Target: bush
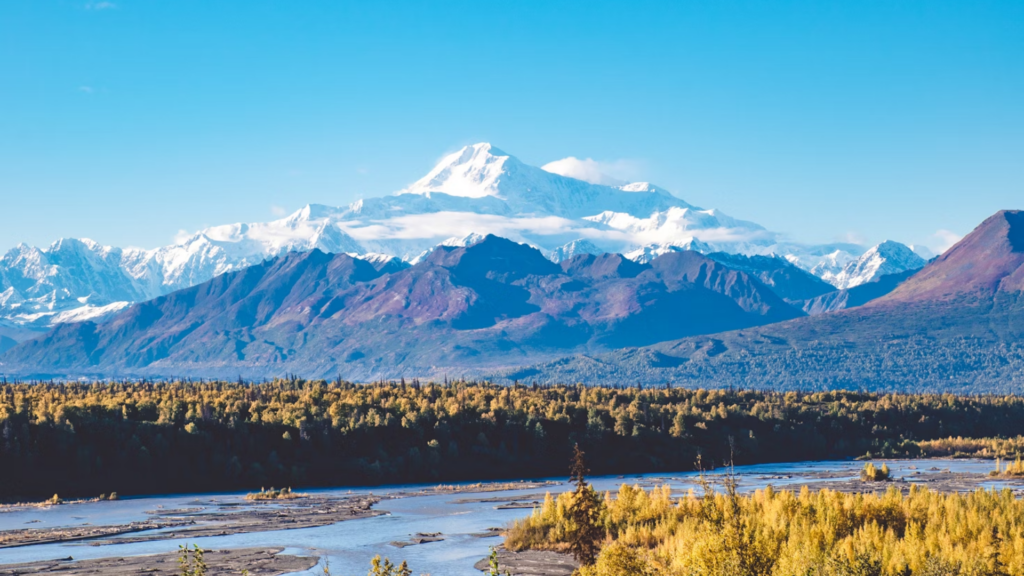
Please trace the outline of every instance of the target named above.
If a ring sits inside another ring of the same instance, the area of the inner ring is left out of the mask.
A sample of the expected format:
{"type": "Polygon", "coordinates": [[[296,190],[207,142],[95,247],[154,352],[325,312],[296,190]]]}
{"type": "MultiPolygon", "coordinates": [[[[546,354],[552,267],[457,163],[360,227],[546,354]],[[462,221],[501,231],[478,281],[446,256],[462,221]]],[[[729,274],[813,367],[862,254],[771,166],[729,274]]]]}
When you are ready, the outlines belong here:
{"type": "Polygon", "coordinates": [[[881,467],[877,468],[871,463],[867,463],[861,471],[860,476],[861,480],[867,482],[878,482],[890,480],[890,471],[886,464],[883,463],[881,467]]]}
{"type": "Polygon", "coordinates": [[[1024,476],[1024,463],[1020,457],[1018,456],[1014,462],[1006,464],[1005,469],[1001,465],[1001,459],[997,458],[996,461],[996,467],[994,471],[989,474],[992,476],[1019,477],[1024,476]]]}
{"type": "Polygon", "coordinates": [[[295,493],[288,487],[276,490],[272,487],[270,490],[262,489],[259,492],[247,494],[245,498],[248,500],[285,500],[289,499],[302,498],[308,496],[305,494],[295,493]]]}

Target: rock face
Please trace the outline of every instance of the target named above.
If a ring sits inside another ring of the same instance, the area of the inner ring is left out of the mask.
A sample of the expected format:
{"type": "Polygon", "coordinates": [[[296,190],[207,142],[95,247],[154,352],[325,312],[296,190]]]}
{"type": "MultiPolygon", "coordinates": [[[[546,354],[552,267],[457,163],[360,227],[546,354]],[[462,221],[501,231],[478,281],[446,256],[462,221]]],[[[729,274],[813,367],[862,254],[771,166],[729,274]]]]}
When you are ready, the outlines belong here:
{"type": "Polygon", "coordinates": [[[861,306],[886,295],[893,291],[896,287],[915,274],[919,270],[910,270],[899,273],[884,275],[870,282],[864,283],[851,288],[832,291],[798,303],[803,311],[809,315],[816,315],[861,306]]]}
{"type": "Polygon", "coordinates": [[[834,286],[799,268],[784,258],[777,256],[748,256],[719,252],[707,255],[712,259],[732,269],[742,271],[758,279],[772,289],[777,295],[790,302],[808,300],[835,291],[834,286]]]}
{"type": "MultiPolygon", "coordinates": [[[[593,357],[579,356],[497,374],[510,379],[527,377],[543,381],[630,382],[733,385],[762,388],[805,389],[861,389],[1017,393],[1024,391],[1024,211],[1002,211],[989,218],[951,249],[908,278],[891,277],[896,289],[859,307],[754,328],[664,342],[644,348],[622,350],[593,357]]],[[[825,307],[829,298],[855,299],[861,291],[888,288],[881,280],[810,301],[825,307]]]]}
{"type": "Polygon", "coordinates": [[[265,376],[284,373],[363,380],[384,377],[436,375],[547,358],[574,352],[595,352],[787,320],[803,315],[755,278],[692,251],[668,253],[644,265],[615,254],[582,254],[555,265],[534,248],[491,235],[467,247],[439,247],[414,266],[390,272],[368,260],[320,252],[292,253],[128,308],[105,323],[84,322],[59,326],[46,335],[8,350],[0,359],[7,374],[156,375],[265,376]]]}

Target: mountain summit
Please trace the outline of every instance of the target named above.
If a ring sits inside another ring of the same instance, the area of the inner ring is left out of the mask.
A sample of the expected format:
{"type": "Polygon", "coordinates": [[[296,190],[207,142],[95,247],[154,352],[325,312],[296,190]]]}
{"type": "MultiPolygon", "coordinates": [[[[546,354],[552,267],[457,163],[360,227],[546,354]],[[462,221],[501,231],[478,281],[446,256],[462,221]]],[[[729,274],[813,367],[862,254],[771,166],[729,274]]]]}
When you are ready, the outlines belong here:
{"type": "Polygon", "coordinates": [[[925,266],[926,261],[904,244],[888,240],[871,248],[858,258],[850,260],[843,265],[838,264],[839,257],[837,256],[819,264],[813,272],[829,283],[841,289],[847,289],[875,281],[884,276],[903,273],[912,270],[917,270],[925,266]]]}
{"type": "Polygon", "coordinates": [[[436,191],[452,196],[472,198],[487,196],[503,197],[498,183],[506,173],[506,164],[510,162],[514,170],[521,163],[507,154],[487,143],[478,143],[464,148],[443,158],[427,175],[396,194],[419,194],[427,196],[436,191]]]}
{"type": "Polygon", "coordinates": [[[1004,210],[990,217],[953,247],[886,297],[876,302],[875,306],[904,302],[953,299],[958,297],[993,298],[1000,294],[1018,297],[1024,289],[1024,211],[1014,210],[1004,210]]]}
{"type": "Polygon", "coordinates": [[[478,143],[464,148],[443,158],[427,175],[395,195],[414,194],[432,198],[439,194],[454,197],[475,199],[491,197],[501,200],[514,214],[550,215],[573,218],[592,216],[609,210],[642,217],[674,207],[693,210],[691,205],[662,189],[643,183],[639,185],[629,184],[619,187],[600,185],[553,173],[524,163],[488,143],[478,143]]]}

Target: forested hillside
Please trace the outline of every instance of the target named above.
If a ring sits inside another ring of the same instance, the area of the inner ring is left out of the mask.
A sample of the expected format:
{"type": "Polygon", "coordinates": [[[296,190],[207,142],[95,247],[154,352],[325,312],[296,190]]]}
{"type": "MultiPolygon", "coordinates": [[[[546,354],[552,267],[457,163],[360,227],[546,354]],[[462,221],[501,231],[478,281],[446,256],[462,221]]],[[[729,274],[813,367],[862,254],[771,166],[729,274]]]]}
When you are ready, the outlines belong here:
{"type": "Polygon", "coordinates": [[[321,486],[562,476],[574,442],[587,451],[594,474],[689,470],[700,453],[705,464],[721,463],[733,457],[736,464],[915,452],[913,441],[958,436],[977,438],[1024,434],[1024,398],[935,395],[885,395],[836,392],[809,394],[742,391],[520,385],[391,383],[370,385],[279,380],[262,384],[203,382],[92,384],[7,384],[0,386],[0,498],[92,496],[113,491],[126,494],[248,489],[273,486],[321,486]]]}

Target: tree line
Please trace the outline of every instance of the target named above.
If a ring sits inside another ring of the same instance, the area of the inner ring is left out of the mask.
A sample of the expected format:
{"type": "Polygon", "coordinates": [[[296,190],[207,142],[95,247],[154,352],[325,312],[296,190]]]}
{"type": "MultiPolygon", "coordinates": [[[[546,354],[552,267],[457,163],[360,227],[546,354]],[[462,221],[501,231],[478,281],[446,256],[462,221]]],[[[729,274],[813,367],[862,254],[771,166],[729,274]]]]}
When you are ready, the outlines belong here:
{"type": "Polygon", "coordinates": [[[222,382],[22,383],[0,385],[0,498],[84,497],[105,493],[132,494],[258,489],[267,486],[335,486],[561,476],[576,443],[587,452],[594,475],[691,470],[699,455],[707,466],[732,460],[737,464],[850,457],[868,454],[887,457],[919,454],[918,441],[958,436],[972,438],[1024,435],[1024,398],[1016,396],[966,396],[929,394],[813,393],[669,388],[501,385],[458,381],[449,383],[391,382],[359,384],[289,378],[263,383],[222,382]]]}

